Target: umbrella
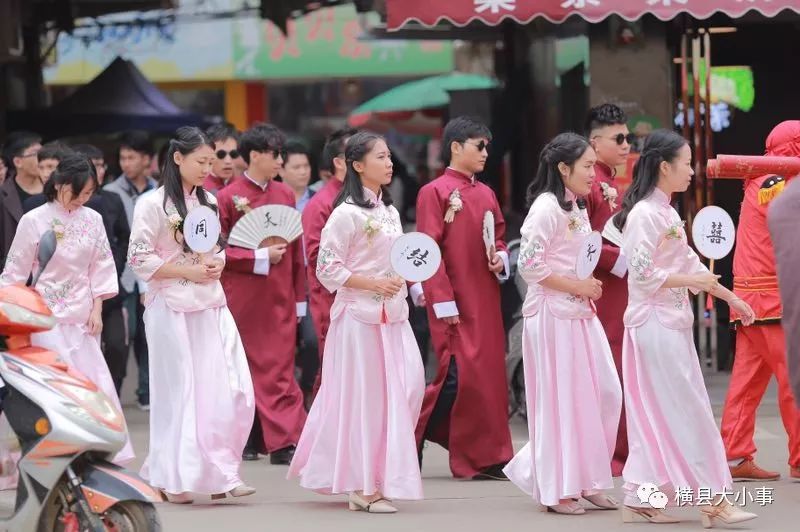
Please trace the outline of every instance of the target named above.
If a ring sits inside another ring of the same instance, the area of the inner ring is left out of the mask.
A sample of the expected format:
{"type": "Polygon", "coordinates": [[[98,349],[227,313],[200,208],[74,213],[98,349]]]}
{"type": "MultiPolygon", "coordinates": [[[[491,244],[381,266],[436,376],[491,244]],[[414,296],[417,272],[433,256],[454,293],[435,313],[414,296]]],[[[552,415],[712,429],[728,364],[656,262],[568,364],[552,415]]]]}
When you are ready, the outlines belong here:
{"type": "Polygon", "coordinates": [[[402,84],[364,103],[354,110],[352,114],[357,115],[369,112],[403,111],[424,109],[447,106],[451,100],[447,91],[464,90],[489,89],[498,87],[498,82],[491,78],[480,75],[454,72],[454,73],[431,77],[402,84]]]}
{"type": "Polygon", "coordinates": [[[350,116],[348,120],[349,125],[356,128],[361,128],[383,134],[393,129],[400,132],[413,135],[439,136],[442,129],[442,114],[440,110],[429,110],[409,111],[371,112],[350,116]]]}
{"type": "Polygon", "coordinates": [[[463,90],[483,90],[498,87],[498,82],[492,78],[480,75],[454,72],[449,74],[430,77],[402,84],[362,104],[352,112],[348,120],[349,124],[353,126],[383,129],[387,123],[402,131],[408,129],[410,133],[432,133],[435,126],[433,119],[440,114],[435,109],[447,106],[451,100],[448,91],[463,90]],[[418,113],[413,111],[423,111],[418,113]]]}

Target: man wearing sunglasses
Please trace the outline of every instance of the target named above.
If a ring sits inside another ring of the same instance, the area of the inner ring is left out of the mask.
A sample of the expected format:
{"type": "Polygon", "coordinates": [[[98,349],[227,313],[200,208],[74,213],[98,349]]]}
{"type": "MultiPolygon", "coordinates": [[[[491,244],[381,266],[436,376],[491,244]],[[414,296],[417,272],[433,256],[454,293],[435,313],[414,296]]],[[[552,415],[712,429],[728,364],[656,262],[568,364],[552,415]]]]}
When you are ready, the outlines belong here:
{"type": "Polygon", "coordinates": [[[239,134],[235,128],[228,124],[218,124],[208,128],[207,135],[214,146],[215,158],[212,162],[211,173],[204,179],[203,188],[215,195],[231,181],[237,174],[236,161],[241,158],[238,149],[238,142],[239,134]]]}
{"type": "Polygon", "coordinates": [[[435,442],[449,450],[451,471],[455,477],[479,480],[508,480],[502,470],[513,454],[508,418],[508,397],[504,359],[506,343],[500,305],[499,281],[508,278],[508,259],[504,240],[505,222],[493,190],[476,179],[475,174],[482,172],[487,159],[491,132],[487,126],[472,118],[458,117],[448,123],[443,131],[442,154],[447,168],[443,174],[420,189],[417,200],[417,229],[433,238],[442,249],[442,261],[438,272],[423,284],[432,341],[439,361],[437,376],[426,389],[416,434],[421,457],[424,440],[435,442]],[[493,213],[495,238],[493,249],[487,251],[482,236],[486,211],[493,213]]]}
{"type": "MultiPolygon", "coordinates": [[[[590,109],[586,125],[590,142],[596,152],[595,179],[590,193],[586,200],[587,211],[593,230],[602,232],[608,220],[621,209],[622,197],[615,182],[616,168],[624,164],[630,152],[630,143],[635,139],[628,131],[626,114],[617,105],[606,103],[590,109]]],[[[624,334],[623,315],[627,306],[628,295],[626,274],[627,270],[626,259],[619,248],[605,240],[594,276],[603,283],[603,297],[596,302],[597,313],[608,338],[620,380],[622,379],[622,343],[624,334]]],[[[611,466],[613,476],[620,476],[628,454],[626,423],[623,405],[615,451],[611,466]]]]}
{"type": "MultiPolygon", "coordinates": [[[[254,250],[231,245],[226,248],[226,263],[221,280],[230,310],[237,325],[249,364],[255,393],[257,416],[263,431],[262,446],[270,455],[270,463],[277,465],[290,463],[306,418],[303,395],[294,375],[297,323],[306,313],[305,289],[306,285],[302,243],[299,239],[291,243],[280,243],[254,250]]],[[[286,143],[286,137],[276,126],[264,123],[255,125],[240,136],[239,144],[249,169],[226,185],[217,195],[222,233],[228,235],[237,222],[250,210],[269,204],[284,205],[294,208],[296,203],[293,191],[285,184],[274,180],[283,168],[283,154],[286,143]]]]}

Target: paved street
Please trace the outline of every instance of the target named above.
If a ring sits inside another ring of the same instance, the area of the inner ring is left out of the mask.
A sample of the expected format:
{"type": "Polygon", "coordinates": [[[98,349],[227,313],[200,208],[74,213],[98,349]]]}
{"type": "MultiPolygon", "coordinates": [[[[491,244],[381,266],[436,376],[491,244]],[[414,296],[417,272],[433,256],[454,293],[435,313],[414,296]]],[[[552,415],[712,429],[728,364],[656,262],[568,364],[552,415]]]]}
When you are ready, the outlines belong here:
{"type": "MultiPolygon", "coordinates": [[[[362,531],[444,532],[457,527],[458,532],[499,532],[507,530],[553,531],[564,532],[574,531],[588,532],[617,530],[623,526],[618,512],[593,510],[582,516],[565,516],[539,513],[534,503],[508,482],[482,482],[453,480],[449,475],[446,452],[431,444],[426,450],[423,473],[426,500],[419,502],[399,502],[400,513],[390,516],[373,515],[346,511],[345,497],[324,497],[299,488],[296,481],[285,481],[286,467],[269,465],[267,458],[243,464],[242,477],[259,490],[255,496],[233,502],[211,503],[208,499],[190,506],[158,505],[165,531],[203,531],[258,532],[281,530],[289,532],[317,532],[324,530],[355,532],[362,531]]],[[[797,530],[797,510],[800,506],[800,483],[785,479],[765,485],[772,487],[773,504],[762,507],[751,504],[747,506],[760,515],[758,519],[737,529],[775,532],[797,530]]],[[[786,477],[786,439],[778,416],[773,384],[761,409],[755,440],[760,448],[758,459],[762,466],[780,471],[786,477]]],[[[147,414],[132,406],[126,406],[126,413],[138,457],[134,467],[140,466],[147,448],[148,436],[147,414]]],[[[698,530],[701,526],[696,512],[689,507],[670,511],[687,520],[679,525],[661,525],[658,530],[698,530]]],[[[728,376],[717,375],[707,379],[715,413],[719,416],[728,376]]],[[[519,448],[527,441],[526,429],[519,419],[512,422],[515,447],[519,448]]],[[[13,505],[13,492],[2,492],[0,496],[0,510],[7,512],[13,505]]],[[[734,491],[745,489],[753,496],[762,484],[736,484],[734,491]]],[[[126,404],[133,405],[132,395],[126,386],[123,395],[126,404]]],[[[648,529],[646,524],[624,525],[625,530],[648,529]]],[[[614,494],[621,499],[619,487],[614,494]]]]}
{"type": "MultiPolygon", "coordinates": [[[[457,481],[449,477],[446,452],[431,444],[426,450],[423,472],[426,500],[419,502],[399,502],[400,513],[392,516],[371,515],[347,511],[344,497],[325,497],[300,489],[295,481],[285,481],[286,467],[271,466],[266,458],[244,464],[242,477],[259,490],[256,495],[241,501],[210,504],[210,500],[190,506],[160,505],[159,510],[166,531],[220,531],[241,532],[273,530],[296,532],[328,530],[365,531],[443,532],[455,528],[460,532],[498,532],[502,530],[560,531],[595,531],[616,530],[623,526],[618,511],[592,511],[582,516],[565,516],[539,513],[534,503],[508,482],[457,481]]],[[[768,485],[773,488],[774,503],[765,507],[751,506],[761,518],[738,528],[746,530],[782,531],[797,530],[797,510],[800,506],[800,483],[784,479],[768,485]]],[[[762,408],[756,438],[760,449],[759,464],[787,475],[786,442],[775,405],[775,390],[772,386],[762,408]]],[[[133,408],[127,408],[126,412],[132,431],[139,464],[147,447],[147,415],[133,408]]],[[[695,510],[688,508],[671,510],[687,520],[679,525],[661,525],[657,530],[696,530],[702,528],[695,510]]],[[[726,376],[722,375],[708,379],[715,411],[718,415],[725,392],[726,376]]],[[[519,448],[526,441],[526,429],[521,422],[512,422],[515,446],[519,448]]],[[[760,485],[750,483],[745,487],[753,494],[760,485]]],[[[625,525],[625,529],[647,529],[645,525],[625,525]]]]}

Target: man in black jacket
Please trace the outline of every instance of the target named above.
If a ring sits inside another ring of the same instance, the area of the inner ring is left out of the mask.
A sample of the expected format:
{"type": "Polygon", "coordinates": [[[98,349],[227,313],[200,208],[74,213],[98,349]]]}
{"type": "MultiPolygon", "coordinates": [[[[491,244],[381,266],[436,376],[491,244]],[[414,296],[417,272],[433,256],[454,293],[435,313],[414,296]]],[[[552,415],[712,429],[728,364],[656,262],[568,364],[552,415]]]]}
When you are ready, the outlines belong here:
{"type": "MultiPolygon", "coordinates": [[[[118,277],[122,275],[126,262],[130,233],[130,229],[123,203],[117,194],[105,191],[102,188],[105,183],[106,166],[103,152],[93,145],[84,144],[73,147],[76,151],[89,157],[96,169],[99,189],[92,199],[99,203],[99,208],[88,204],[102,215],[110,246],[117,270],[118,277]]],[[[103,302],[103,319],[102,342],[104,355],[118,394],[119,394],[126,371],[129,352],[129,344],[127,335],[126,318],[123,302],[127,294],[120,283],[119,293],[114,297],[103,302]]]]}

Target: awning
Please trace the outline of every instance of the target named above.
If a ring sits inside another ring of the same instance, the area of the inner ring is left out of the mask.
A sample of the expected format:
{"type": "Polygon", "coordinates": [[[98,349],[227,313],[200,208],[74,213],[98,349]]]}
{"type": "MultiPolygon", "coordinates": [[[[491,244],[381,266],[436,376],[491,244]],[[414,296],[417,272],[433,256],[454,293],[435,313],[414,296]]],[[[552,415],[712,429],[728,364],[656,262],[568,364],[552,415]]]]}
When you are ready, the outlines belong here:
{"type": "Polygon", "coordinates": [[[398,30],[411,21],[429,27],[445,21],[460,27],[476,21],[493,26],[510,19],[524,25],[538,16],[558,24],[574,14],[590,22],[598,22],[613,14],[628,20],[633,21],[648,13],[662,20],[669,20],[682,13],[686,13],[698,19],[705,19],[717,13],[723,13],[735,19],[752,10],[771,18],[786,8],[800,13],[800,0],[775,1],[771,0],[451,0],[435,2],[430,0],[386,0],[388,30],[398,30]]]}

